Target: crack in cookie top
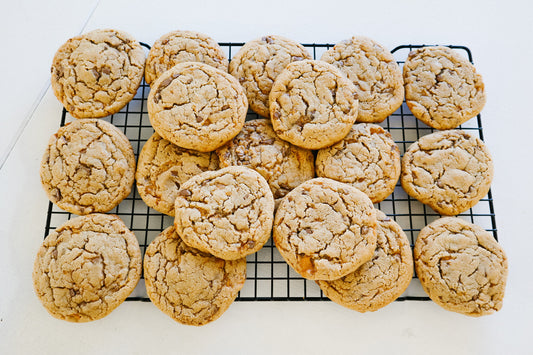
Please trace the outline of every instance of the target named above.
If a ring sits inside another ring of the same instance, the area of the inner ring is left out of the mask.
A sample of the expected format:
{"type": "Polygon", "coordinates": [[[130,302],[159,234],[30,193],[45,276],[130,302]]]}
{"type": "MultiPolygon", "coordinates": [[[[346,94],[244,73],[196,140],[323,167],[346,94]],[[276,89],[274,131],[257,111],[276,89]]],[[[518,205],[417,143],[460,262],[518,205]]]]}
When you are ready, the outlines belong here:
{"type": "Polygon", "coordinates": [[[386,306],[395,300],[407,289],[413,274],[413,258],[409,240],[399,225],[393,220],[380,211],[376,209],[377,221],[377,246],[372,259],[361,266],[355,271],[339,279],[331,281],[317,281],[324,294],[333,301],[341,305],[359,312],[375,311],[386,306]]]}
{"type": "Polygon", "coordinates": [[[329,179],[323,178],[316,178],[305,182],[287,194],[280,203],[275,216],[273,239],[280,253],[290,266],[305,278],[315,280],[334,280],[354,271],[361,265],[371,259],[376,247],[376,214],[373,204],[365,194],[352,186],[329,179]]]}
{"type": "Polygon", "coordinates": [[[135,236],[116,215],[92,214],[69,220],[48,235],[39,250],[34,264],[33,279],[35,292],[48,312],[56,318],[73,322],[87,322],[102,318],[109,314],[128,297],[140,279],[141,271],[141,256],[139,244],[135,236]]]}
{"type": "Polygon", "coordinates": [[[170,69],[177,64],[185,62],[201,62],[207,64],[224,71],[228,71],[228,60],[224,52],[217,42],[210,37],[201,33],[190,31],[173,31],[164,35],[155,42],[151,48],[146,61],[145,74],[145,79],[147,83],[151,85],[162,73],[170,69]]]}
{"type": "Polygon", "coordinates": [[[347,135],[357,116],[358,106],[357,94],[354,84],[332,65],[321,61],[309,60],[303,60],[289,64],[283,72],[277,77],[270,94],[270,110],[272,123],[275,131],[279,137],[297,146],[308,149],[320,149],[331,145],[339,141],[347,135]]]}
{"type": "Polygon", "coordinates": [[[98,118],[108,116],[121,110],[135,95],[143,77],[145,61],[144,51],[139,43],[130,35],[124,32],[110,29],[92,31],[70,39],[58,49],[53,60],[51,71],[51,83],[55,95],[74,118],[98,118]]]}
{"type": "Polygon", "coordinates": [[[503,300],[508,270],[507,259],[503,250],[491,234],[478,226],[455,217],[445,217],[432,222],[421,230],[416,240],[414,251],[416,272],[424,289],[433,301],[445,309],[475,317],[491,314],[501,309],[503,300]]]}
{"type": "Polygon", "coordinates": [[[464,131],[455,130],[437,132],[424,136],[410,146],[402,159],[401,183],[404,190],[412,197],[429,206],[437,212],[443,215],[456,215],[466,211],[473,206],[488,193],[493,176],[493,163],[488,150],[484,143],[478,138],[472,136],[464,131]]]}
{"type": "Polygon", "coordinates": [[[136,182],[138,191],[141,197],[146,204],[160,212],[174,217],[174,204],[176,195],[182,184],[193,176],[206,171],[218,169],[218,160],[217,155],[213,152],[202,152],[181,148],[162,138],[155,132],[143,147],[139,155],[136,174],[136,182]]]}
{"type": "Polygon", "coordinates": [[[313,178],[315,173],[313,153],[309,150],[298,147],[280,139],[273,130],[270,120],[266,119],[257,119],[246,122],[239,134],[230,142],[217,150],[221,167],[234,166],[246,166],[259,172],[268,182],[276,201],[280,199],[293,189],[305,181],[313,178]]]}
{"type": "Polygon", "coordinates": [[[156,132],[165,139],[183,148],[206,152],[215,150],[236,136],[244,125],[248,107],[247,99],[241,86],[234,77],[227,73],[202,63],[187,62],[178,64],[171,69],[163,73],[153,84],[147,101],[150,121],[156,132]]]}
{"type": "Polygon", "coordinates": [[[200,326],[216,320],[226,311],[237,296],[239,291],[243,287],[246,277],[246,258],[227,261],[208,254],[186,245],[171,226],[161,232],[147,248],[144,259],[144,274],[147,293],[152,302],[161,310],[175,320],[183,324],[200,326]]]}
{"type": "Polygon", "coordinates": [[[256,252],[265,244],[271,235],[274,207],[274,200],[267,182],[259,173],[249,168],[237,166],[231,166],[217,171],[208,171],[195,176],[188,180],[177,193],[175,204],[175,225],[177,232],[183,240],[188,245],[226,260],[235,260],[256,252]]]}
{"type": "Polygon", "coordinates": [[[316,159],[316,171],[318,176],[330,178],[342,182],[350,184],[367,194],[374,204],[381,201],[393,192],[400,175],[401,167],[399,149],[389,133],[380,126],[367,123],[354,124],[349,133],[344,139],[330,147],[319,150],[316,159]]]}
{"type": "Polygon", "coordinates": [[[321,60],[336,66],[355,84],[359,101],[358,122],[380,123],[402,105],[404,92],[402,72],[390,51],[378,43],[368,38],[360,36],[354,37],[350,39],[340,42],[322,55],[321,60]]]}
{"type": "Polygon", "coordinates": [[[284,37],[270,35],[246,43],[233,57],[229,66],[229,72],[238,79],[245,91],[249,102],[250,108],[258,114],[265,117],[269,117],[269,95],[273,84],[278,75],[286,68],[289,63],[305,59],[312,59],[307,50],[300,44],[284,37]]]}
{"type": "Polygon", "coordinates": [[[135,158],[133,149],[127,137],[119,129],[109,122],[99,119],[82,119],[69,123],[62,127],[51,137],[41,163],[40,174],[42,184],[50,200],[61,208],[72,213],[82,215],[95,212],[107,212],[115,207],[130,194],[133,185],[135,172],[135,158]]]}
{"type": "Polygon", "coordinates": [[[415,117],[429,126],[440,130],[453,129],[475,116],[482,110],[486,100],[483,81],[481,75],[477,73],[473,65],[454,50],[447,47],[436,46],[438,47],[424,47],[411,51],[403,67],[403,73],[405,85],[405,96],[407,105],[415,117]]]}

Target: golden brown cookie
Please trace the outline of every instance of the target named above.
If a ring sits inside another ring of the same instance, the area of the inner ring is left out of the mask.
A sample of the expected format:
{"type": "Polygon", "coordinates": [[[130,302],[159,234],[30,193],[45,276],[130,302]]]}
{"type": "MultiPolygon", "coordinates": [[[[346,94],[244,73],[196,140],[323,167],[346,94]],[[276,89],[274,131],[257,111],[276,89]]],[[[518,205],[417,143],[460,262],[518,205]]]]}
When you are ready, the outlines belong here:
{"type": "Polygon", "coordinates": [[[391,135],[381,127],[374,124],[362,123],[353,125],[349,133],[344,139],[330,147],[319,150],[316,159],[316,171],[318,176],[330,178],[341,182],[348,183],[357,188],[369,196],[373,203],[382,201],[393,192],[400,175],[401,169],[399,148],[393,140],[391,135]]]}
{"type": "Polygon", "coordinates": [[[384,307],[394,301],[407,289],[413,274],[413,258],[409,240],[399,225],[393,220],[380,211],[376,209],[377,221],[377,246],[372,259],[361,266],[355,271],[339,279],[331,281],[317,281],[317,283],[328,298],[343,306],[360,312],[375,311],[384,307]]]}
{"type": "Polygon", "coordinates": [[[270,94],[270,112],[273,126],[276,133],[280,138],[300,147],[308,149],[320,149],[331,145],[339,141],[346,136],[357,117],[358,105],[356,90],[354,84],[349,80],[336,68],[330,64],[321,61],[307,60],[290,63],[283,72],[277,77],[270,94]]]}
{"type": "Polygon", "coordinates": [[[43,305],[51,315],[59,319],[75,322],[87,322],[102,318],[109,314],[126,299],[138,283],[141,273],[141,255],[139,245],[135,236],[116,215],[92,214],[85,216],[77,217],[68,221],[47,236],[37,254],[33,272],[33,282],[35,291],[43,305]]]}
{"type": "Polygon", "coordinates": [[[378,43],[368,38],[359,36],[348,39],[337,44],[322,55],[321,60],[336,66],[355,84],[359,101],[358,122],[376,123],[381,122],[399,108],[403,102],[404,92],[402,72],[390,51],[378,43]]]}
{"type": "Polygon", "coordinates": [[[219,158],[221,167],[234,166],[244,166],[258,171],[268,182],[276,202],[294,188],[305,181],[313,178],[315,173],[314,164],[314,156],[311,151],[294,146],[289,143],[278,138],[273,129],[269,119],[256,119],[246,122],[239,134],[231,141],[216,151],[219,158]]]}
{"type": "Polygon", "coordinates": [[[144,51],[139,43],[132,36],[125,32],[109,29],[98,29],[70,39],[58,49],[53,60],[52,69],[51,84],[55,95],[74,118],[99,118],[113,114],[121,110],[135,95],[143,77],[145,61],[144,51]]]}
{"type": "Polygon", "coordinates": [[[177,64],[185,62],[201,62],[207,64],[224,71],[228,71],[228,60],[224,52],[217,42],[210,37],[201,33],[190,31],[173,31],[164,35],[155,42],[151,48],[146,61],[145,74],[146,83],[151,84],[164,72],[170,69],[177,64]]]}
{"type": "Polygon", "coordinates": [[[257,172],[248,168],[236,166],[231,166],[217,171],[208,171],[195,176],[183,184],[176,197],[175,223],[176,231],[187,245],[226,260],[236,260],[258,251],[270,237],[272,227],[274,204],[272,193],[265,179],[257,172]]]}
{"type": "Polygon", "coordinates": [[[218,258],[186,245],[171,226],[164,230],[147,248],[144,259],[144,274],[147,293],[152,302],[162,311],[169,316],[182,324],[200,326],[218,319],[229,307],[236,298],[246,279],[246,258],[230,261],[218,258]]]}
{"type": "Polygon", "coordinates": [[[481,140],[461,130],[451,130],[438,132],[424,136],[410,146],[402,159],[402,166],[401,183],[404,190],[412,197],[427,205],[440,214],[445,215],[456,215],[466,211],[473,206],[488,193],[493,176],[493,163],[489,151],[481,140]]]}
{"type": "Polygon", "coordinates": [[[98,119],[84,119],[68,123],[57,131],[51,138],[43,157],[40,170],[41,182],[50,200],[61,208],[72,213],[82,215],[95,212],[107,212],[115,207],[130,194],[134,180],[135,168],[135,159],[133,149],[127,137],[117,127],[106,121],[98,119]]]}
{"type": "Polygon", "coordinates": [[[440,130],[453,129],[480,113],[486,101],[484,86],[481,75],[477,73],[473,65],[451,48],[438,46],[436,47],[424,47],[411,51],[403,67],[403,73],[405,85],[405,97],[407,105],[415,117],[429,126],[440,130]]]}
{"type": "Polygon", "coordinates": [[[246,43],[233,57],[229,66],[229,72],[238,79],[245,91],[251,109],[258,114],[265,117],[269,117],[269,94],[276,78],[286,67],[289,63],[305,59],[311,59],[310,55],[304,47],[300,44],[284,37],[270,35],[246,43]]]}
{"type": "Polygon", "coordinates": [[[154,133],[143,147],[139,155],[136,173],[136,181],[138,192],[145,203],[156,210],[167,215],[174,216],[174,204],[177,193],[183,183],[193,176],[205,171],[218,169],[218,158],[214,152],[207,152],[207,153],[181,148],[160,137],[157,133],[154,133]]]}
{"type": "Polygon", "coordinates": [[[316,178],[305,182],[287,194],[282,200],[275,214],[273,238],[280,253],[290,266],[297,272],[305,278],[315,280],[334,280],[344,276],[354,271],[363,264],[371,259],[376,247],[376,214],[372,203],[366,195],[352,186],[329,179],[323,178],[316,178]]]}
{"type": "Polygon", "coordinates": [[[171,69],[165,72],[153,83],[148,99],[148,111],[151,124],[159,135],[180,147],[205,152],[212,151],[226,143],[239,133],[245,121],[248,106],[246,97],[242,88],[235,78],[227,73],[202,63],[188,62],[178,64],[171,69]]]}
{"type": "Polygon", "coordinates": [[[436,220],[425,227],[420,231],[415,244],[414,253],[416,272],[424,289],[432,300],[445,309],[475,317],[491,314],[501,309],[508,271],[507,259],[503,250],[491,234],[478,226],[454,217],[447,217],[436,220]]]}

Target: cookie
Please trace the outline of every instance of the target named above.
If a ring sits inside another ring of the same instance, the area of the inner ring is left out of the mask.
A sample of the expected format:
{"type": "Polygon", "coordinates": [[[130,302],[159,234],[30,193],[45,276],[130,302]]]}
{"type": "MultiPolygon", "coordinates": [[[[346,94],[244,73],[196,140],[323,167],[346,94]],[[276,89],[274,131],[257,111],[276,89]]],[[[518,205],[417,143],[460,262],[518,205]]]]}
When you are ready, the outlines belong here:
{"type": "Polygon", "coordinates": [[[273,126],[276,133],[280,138],[300,147],[308,149],[321,149],[336,143],[346,136],[357,117],[358,105],[356,90],[354,84],[349,80],[336,68],[330,64],[321,61],[307,60],[290,63],[276,79],[269,97],[270,101],[270,112],[273,126]]]}
{"type": "Polygon", "coordinates": [[[339,279],[331,281],[316,281],[326,296],[333,301],[343,306],[360,312],[375,311],[384,307],[394,301],[407,289],[413,274],[413,258],[409,240],[399,225],[393,220],[380,211],[376,209],[377,221],[377,246],[372,259],[364,264],[355,271],[339,279]]]}
{"type": "Polygon", "coordinates": [[[376,123],[381,122],[400,107],[404,98],[404,92],[402,72],[390,51],[378,43],[368,38],[359,36],[348,39],[337,44],[322,55],[321,60],[331,64],[340,69],[355,85],[359,101],[359,107],[357,119],[358,122],[376,123]]]}
{"type": "Polygon", "coordinates": [[[227,261],[202,252],[186,245],[171,226],[164,230],[147,248],[144,259],[144,275],[147,293],[150,299],[161,311],[182,324],[200,326],[218,319],[229,307],[236,298],[246,279],[246,258],[227,261]]]}
{"type": "Polygon", "coordinates": [[[313,152],[294,146],[289,143],[278,138],[273,129],[269,119],[257,119],[246,122],[239,134],[230,142],[217,150],[217,154],[219,158],[221,167],[234,166],[244,166],[256,170],[267,180],[277,204],[281,198],[294,188],[305,181],[313,178],[315,173],[313,152]]]}
{"type": "Polygon", "coordinates": [[[55,95],[71,115],[76,118],[100,118],[119,112],[135,95],[143,77],[145,61],[144,51],[139,43],[128,33],[111,29],[98,29],[70,39],[58,49],[55,55],[51,69],[51,85],[55,95]]]}
{"type": "Polygon", "coordinates": [[[269,117],[269,94],[276,78],[286,67],[289,63],[305,59],[312,59],[307,50],[300,44],[284,37],[270,35],[246,43],[233,57],[229,65],[229,72],[238,79],[245,91],[251,109],[258,114],[265,117],[269,117]]]}
{"type": "Polygon", "coordinates": [[[373,203],[382,201],[393,192],[401,173],[400,154],[399,149],[388,132],[378,125],[366,123],[354,124],[349,133],[344,139],[330,147],[319,150],[316,159],[316,171],[318,176],[330,178],[354,186],[369,196],[373,203]]]}
{"type": "Polygon", "coordinates": [[[184,183],[178,192],[175,203],[175,225],[177,233],[187,245],[226,260],[236,260],[258,251],[266,242],[271,235],[274,206],[274,200],[267,182],[260,174],[253,170],[245,167],[232,166],[215,171],[208,171],[195,176],[184,183]]]}
{"type": "Polygon", "coordinates": [[[177,64],[185,62],[201,62],[207,64],[224,71],[228,71],[228,60],[224,52],[217,42],[205,34],[191,31],[173,31],[164,35],[155,42],[151,48],[146,61],[145,72],[145,79],[147,84],[151,84],[164,72],[170,69],[177,64]]]}
{"type": "Polygon", "coordinates": [[[135,236],[116,215],[92,214],[74,218],[66,222],[48,235],[39,250],[34,264],[33,275],[34,290],[40,300],[49,313],[56,318],[72,322],[88,322],[102,318],[109,314],[125,300],[137,285],[141,275],[141,254],[139,245],[135,236]]]}
{"type": "Polygon", "coordinates": [[[507,258],[503,250],[490,233],[478,226],[454,217],[447,217],[436,220],[425,227],[420,231],[415,244],[414,253],[416,272],[424,289],[431,299],[446,310],[452,311],[475,317],[491,314],[501,309],[503,300],[508,270],[507,258]]]}
{"type": "Polygon", "coordinates": [[[95,212],[107,212],[111,210],[130,194],[134,182],[135,166],[135,158],[133,149],[127,137],[117,127],[106,121],[98,119],[84,119],[68,123],[62,127],[51,137],[41,163],[40,174],[42,185],[50,200],[62,209],[74,214],[83,215],[95,212]]]}
{"type": "Polygon", "coordinates": [[[406,103],[414,116],[430,127],[441,130],[453,129],[480,113],[486,101],[484,86],[481,75],[477,73],[473,65],[459,54],[450,48],[439,46],[435,47],[424,47],[411,51],[403,67],[403,73],[405,85],[405,95],[406,103]]]}
{"type": "Polygon", "coordinates": [[[157,133],[154,133],[143,147],[139,155],[136,174],[136,183],[139,194],[145,203],[159,212],[172,216],[174,216],[174,204],[177,193],[183,183],[193,176],[205,171],[218,169],[218,158],[214,152],[200,152],[181,148],[160,137],[157,133]]]}
{"type": "Polygon", "coordinates": [[[424,136],[410,146],[402,159],[401,183],[404,190],[412,197],[429,206],[441,215],[456,215],[466,211],[473,206],[488,193],[493,176],[493,163],[489,151],[481,140],[461,130],[452,130],[434,133],[424,136]]]}
{"type": "Polygon", "coordinates": [[[371,201],[365,194],[350,185],[324,178],[316,178],[305,182],[287,194],[282,200],[277,210],[274,221],[273,238],[276,246],[282,256],[290,266],[304,278],[314,280],[334,280],[342,277],[354,271],[363,264],[371,259],[376,247],[376,213],[371,201]]]}
{"type": "Polygon", "coordinates": [[[248,106],[246,97],[242,88],[235,78],[227,73],[202,63],[187,62],[178,64],[171,69],[163,73],[153,84],[147,100],[150,122],[157,133],[167,140],[183,148],[206,152],[215,150],[230,140],[239,133],[245,121],[248,106]]]}

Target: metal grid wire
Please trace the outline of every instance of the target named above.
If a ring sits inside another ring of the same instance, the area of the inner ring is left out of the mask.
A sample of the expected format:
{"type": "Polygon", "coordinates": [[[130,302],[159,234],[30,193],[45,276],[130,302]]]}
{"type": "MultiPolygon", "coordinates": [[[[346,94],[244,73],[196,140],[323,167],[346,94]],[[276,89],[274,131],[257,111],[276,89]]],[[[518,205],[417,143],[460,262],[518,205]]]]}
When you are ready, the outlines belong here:
{"type": "MultiPolygon", "coordinates": [[[[260,251],[247,257],[247,280],[236,301],[328,301],[314,281],[305,280],[287,265],[275,247],[271,238],[260,251]]],[[[134,187],[131,194],[110,213],[118,215],[137,236],[143,254],[150,242],[164,229],[173,224],[173,218],[162,214],[148,207],[142,200],[134,187]]],[[[407,195],[398,183],[392,195],[375,206],[399,223],[409,238],[412,246],[420,229],[440,217],[436,212],[407,195]]],[[[123,130],[130,141],[137,157],[143,145],[154,131],[149,121],[146,104],[146,99],[151,88],[143,81],[134,99],[120,112],[104,119],[123,130]]],[[[409,146],[420,137],[435,131],[431,128],[414,118],[404,102],[400,108],[380,125],[389,131],[398,145],[402,155],[409,146]]],[[[497,239],[497,233],[492,195],[489,190],[489,194],[470,210],[458,216],[483,227],[497,239]]],[[[45,237],[55,228],[74,216],[60,209],[50,202],[44,233],[45,237]]],[[[415,300],[424,301],[429,300],[415,274],[408,288],[398,301],[415,300]]],[[[479,115],[459,127],[483,140],[481,117],[479,115]]],[[[402,45],[391,50],[401,67],[410,50],[425,45],[402,45]]],[[[331,48],[333,44],[314,44],[303,44],[312,54],[314,59],[319,59],[324,51],[331,48]]],[[[148,301],[143,278],[127,301],[148,301]]],[[[219,43],[230,59],[245,43],[219,43]]],[[[472,56],[468,47],[449,45],[454,49],[472,61],[472,56]]],[[[61,116],[61,126],[74,119],[63,109],[61,116]]],[[[257,114],[250,111],[246,120],[260,118],[257,114]]],[[[148,49],[148,45],[142,44],[148,49]]]]}

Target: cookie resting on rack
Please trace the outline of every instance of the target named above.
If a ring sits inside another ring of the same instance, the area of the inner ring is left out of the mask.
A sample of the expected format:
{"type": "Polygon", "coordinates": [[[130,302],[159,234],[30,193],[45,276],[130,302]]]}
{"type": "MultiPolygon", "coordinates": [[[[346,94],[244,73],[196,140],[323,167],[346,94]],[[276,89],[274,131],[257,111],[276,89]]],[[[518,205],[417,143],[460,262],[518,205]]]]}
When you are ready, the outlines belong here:
{"type": "Polygon", "coordinates": [[[276,212],[274,221],[273,238],[276,246],[280,253],[289,265],[304,278],[314,280],[334,280],[342,277],[354,271],[363,264],[371,259],[376,247],[376,213],[373,205],[369,198],[362,192],[350,185],[324,178],[316,178],[305,182],[287,194],[282,200],[276,212]]]}
{"type": "Polygon", "coordinates": [[[58,49],[54,57],[51,69],[51,85],[55,95],[71,115],[76,118],[101,118],[118,112],[129,102],[133,99],[142,80],[144,72],[145,54],[140,44],[128,33],[111,29],[98,29],[70,39],[58,49]]]}
{"type": "Polygon", "coordinates": [[[48,235],[37,253],[33,273],[33,281],[35,292],[47,311],[56,318],[72,322],[88,322],[102,318],[109,314],[127,298],[136,286],[141,276],[141,254],[139,245],[135,236],[116,215],[91,214],[69,220],[48,235]]]}
{"type": "Polygon", "coordinates": [[[475,317],[491,314],[501,309],[503,300],[508,271],[507,258],[502,248],[493,237],[491,233],[476,225],[454,217],[445,217],[432,222],[421,230],[416,240],[414,253],[416,272],[424,289],[431,299],[440,306],[447,310],[475,317]]]}
{"type": "Polygon", "coordinates": [[[147,248],[144,259],[144,274],[147,292],[150,299],[161,311],[182,324],[200,326],[218,319],[229,307],[236,298],[246,279],[246,258],[229,261],[221,259],[186,245],[171,226],[164,230],[147,248]]]}

